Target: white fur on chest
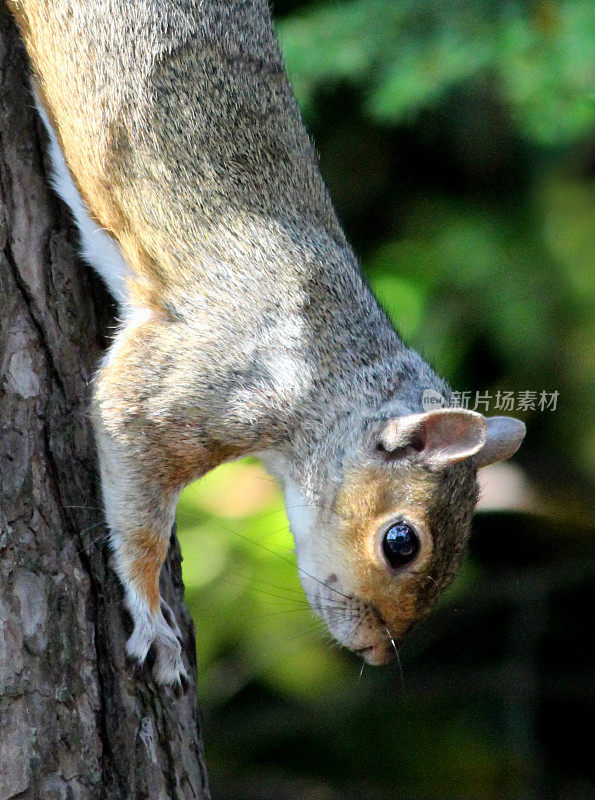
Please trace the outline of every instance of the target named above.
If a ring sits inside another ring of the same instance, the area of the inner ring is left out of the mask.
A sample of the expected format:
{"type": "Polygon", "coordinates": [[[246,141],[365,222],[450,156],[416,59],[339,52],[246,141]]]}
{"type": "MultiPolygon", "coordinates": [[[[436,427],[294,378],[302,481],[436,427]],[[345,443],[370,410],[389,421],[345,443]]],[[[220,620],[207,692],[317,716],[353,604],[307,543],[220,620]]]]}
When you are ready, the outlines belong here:
{"type": "Polygon", "coordinates": [[[75,185],[66,163],[64,156],[45,110],[37,97],[35,99],[37,109],[48,133],[50,144],[49,150],[53,171],[51,178],[52,186],[60,197],[70,208],[78,228],[80,236],[81,254],[103,279],[109,290],[120,306],[124,306],[128,298],[126,279],[134,273],[124,258],[117,242],[92,219],[75,185]]]}
{"type": "Polygon", "coordinates": [[[273,451],[265,451],[256,454],[263,462],[268,471],[281,483],[284,492],[286,511],[292,535],[297,549],[308,540],[313,527],[315,510],[299,487],[289,476],[283,458],[273,451]]]}
{"type": "Polygon", "coordinates": [[[307,501],[304,495],[297,485],[291,480],[286,478],[284,482],[284,492],[285,496],[286,512],[297,549],[311,535],[314,519],[314,509],[307,501]]]}

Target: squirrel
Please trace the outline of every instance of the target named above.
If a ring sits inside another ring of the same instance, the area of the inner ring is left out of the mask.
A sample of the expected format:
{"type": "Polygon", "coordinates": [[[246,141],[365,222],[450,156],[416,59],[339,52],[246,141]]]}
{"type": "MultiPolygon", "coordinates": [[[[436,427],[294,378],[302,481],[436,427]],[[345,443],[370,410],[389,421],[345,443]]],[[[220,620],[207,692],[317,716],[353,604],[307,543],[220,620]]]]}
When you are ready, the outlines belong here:
{"type": "Polygon", "coordinates": [[[489,417],[451,405],[451,388],[400,338],[367,285],[334,210],[285,71],[266,0],[137,0],[8,0],[30,58],[37,106],[49,135],[54,188],[71,209],[80,234],[81,254],[100,274],[119,304],[119,327],[94,378],[92,408],[104,507],[117,572],[134,625],[126,650],[139,663],[154,649],[154,679],[163,684],[177,684],[186,677],[176,621],[158,590],[180,490],[224,461],[257,454],[283,487],[303,587],[313,608],[337,640],[372,665],[389,662],[396,642],[433,606],[462,563],[478,492],[477,469],[515,454],[525,434],[524,423],[509,417],[489,417]],[[422,399],[427,391],[444,399],[444,407],[426,410],[422,399]]]}

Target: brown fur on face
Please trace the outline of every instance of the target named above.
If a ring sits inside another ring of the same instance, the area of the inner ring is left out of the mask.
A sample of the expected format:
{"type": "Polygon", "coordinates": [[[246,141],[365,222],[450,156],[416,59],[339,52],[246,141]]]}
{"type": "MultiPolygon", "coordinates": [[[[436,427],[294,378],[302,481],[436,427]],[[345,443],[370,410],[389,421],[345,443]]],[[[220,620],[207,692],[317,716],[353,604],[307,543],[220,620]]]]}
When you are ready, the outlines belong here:
{"type": "Polygon", "coordinates": [[[337,498],[335,511],[344,521],[339,534],[350,573],[354,576],[353,593],[374,607],[394,638],[400,638],[425,609],[419,608],[418,587],[432,559],[433,541],[429,529],[426,511],[437,483],[437,476],[418,468],[405,466],[391,467],[376,465],[347,475],[337,498]],[[420,535],[420,551],[411,568],[405,567],[398,571],[393,571],[382,556],[381,535],[391,523],[401,519],[413,524],[420,535]]]}

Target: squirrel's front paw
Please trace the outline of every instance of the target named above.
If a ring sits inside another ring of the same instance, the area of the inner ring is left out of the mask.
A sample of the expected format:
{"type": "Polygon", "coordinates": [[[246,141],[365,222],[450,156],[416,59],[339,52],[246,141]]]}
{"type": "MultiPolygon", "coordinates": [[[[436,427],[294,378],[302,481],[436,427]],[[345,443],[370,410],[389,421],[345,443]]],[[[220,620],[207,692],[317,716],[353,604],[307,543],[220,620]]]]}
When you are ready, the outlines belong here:
{"type": "Polygon", "coordinates": [[[129,657],[142,665],[152,647],[155,654],[153,674],[156,681],[161,684],[185,687],[188,683],[188,676],[182,661],[180,638],[182,638],[181,632],[175,620],[173,613],[165,601],[161,601],[161,607],[165,609],[168,621],[161,610],[154,616],[144,613],[133,615],[134,623],[134,629],[127,643],[126,649],[129,657]]]}
{"type": "Polygon", "coordinates": [[[182,661],[181,652],[181,646],[179,641],[175,634],[171,637],[172,631],[168,628],[168,636],[164,637],[158,636],[155,640],[154,645],[156,652],[156,656],[153,671],[155,679],[158,683],[165,685],[172,685],[186,688],[188,684],[188,676],[182,661]]]}

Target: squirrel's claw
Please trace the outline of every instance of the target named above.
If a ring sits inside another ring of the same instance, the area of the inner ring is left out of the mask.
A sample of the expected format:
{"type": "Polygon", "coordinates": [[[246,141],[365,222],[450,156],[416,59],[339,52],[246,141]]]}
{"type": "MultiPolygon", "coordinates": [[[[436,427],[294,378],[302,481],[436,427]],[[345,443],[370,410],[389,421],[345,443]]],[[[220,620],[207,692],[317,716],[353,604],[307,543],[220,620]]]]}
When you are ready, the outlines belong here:
{"type": "Polygon", "coordinates": [[[182,650],[179,638],[181,633],[171,609],[162,600],[162,610],[164,604],[168,620],[161,609],[156,616],[151,616],[148,612],[137,615],[134,619],[134,629],[127,643],[126,649],[128,656],[138,664],[143,664],[150,649],[154,653],[155,657],[153,668],[153,675],[156,682],[163,685],[178,685],[183,688],[184,682],[188,685],[188,676],[182,660],[182,650]]]}
{"type": "Polygon", "coordinates": [[[183,635],[176,620],[175,615],[171,608],[165,600],[161,597],[161,610],[164,617],[166,621],[180,642],[184,641],[183,640],[183,635]]]}

